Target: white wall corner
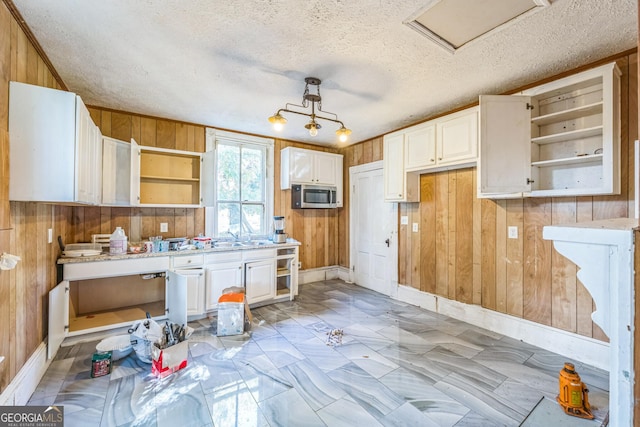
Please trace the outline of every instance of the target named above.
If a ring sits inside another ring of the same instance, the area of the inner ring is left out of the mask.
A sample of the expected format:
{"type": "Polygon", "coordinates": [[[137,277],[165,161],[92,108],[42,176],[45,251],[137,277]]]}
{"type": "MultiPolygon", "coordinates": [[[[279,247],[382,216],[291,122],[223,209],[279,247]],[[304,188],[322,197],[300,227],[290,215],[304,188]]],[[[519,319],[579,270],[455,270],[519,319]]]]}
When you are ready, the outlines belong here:
{"type": "Polygon", "coordinates": [[[313,269],[299,270],[298,275],[298,284],[301,285],[321,281],[327,280],[340,279],[346,282],[349,282],[349,269],[345,267],[334,265],[335,266],[322,267],[313,269]]]}

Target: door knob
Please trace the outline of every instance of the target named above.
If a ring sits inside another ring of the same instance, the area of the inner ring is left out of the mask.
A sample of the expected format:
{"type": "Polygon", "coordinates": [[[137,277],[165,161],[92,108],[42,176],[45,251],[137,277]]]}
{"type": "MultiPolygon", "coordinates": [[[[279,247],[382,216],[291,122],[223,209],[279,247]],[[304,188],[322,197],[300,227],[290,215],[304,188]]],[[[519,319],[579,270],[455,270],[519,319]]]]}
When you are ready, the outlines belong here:
{"type": "Polygon", "coordinates": [[[390,240],[388,237],[385,241],[385,242],[388,248],[389,246],[390,248],[390,240]]]}

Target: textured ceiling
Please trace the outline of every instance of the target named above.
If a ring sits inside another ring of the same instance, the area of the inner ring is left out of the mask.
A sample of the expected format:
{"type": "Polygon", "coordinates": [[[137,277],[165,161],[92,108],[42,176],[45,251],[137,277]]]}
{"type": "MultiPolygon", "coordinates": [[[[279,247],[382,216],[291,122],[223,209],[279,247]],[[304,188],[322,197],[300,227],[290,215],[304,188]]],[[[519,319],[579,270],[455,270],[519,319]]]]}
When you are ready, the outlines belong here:
{"type": "Polygon", "coordinates": [[[288,124],[281,133],[275,133],[266,119],[287,103],[300,104],[306,75],[320,78],[324,109],[336,114],[353,131],[349,143],[363,141],[454,108],[477,101],[478,94],[497,94],[637,46],[637,0],[558,0],[542,10],[477,41],[451,55],[402,23],[426,6],[430,0],[254,0],[248,1],[176,0],[12,0],[66,84],[88,104],[251,133],[325,145],[336,145],[335,125],[326,121],[315,139],[302,127],[308,119],[288,114],[288,124]]]}

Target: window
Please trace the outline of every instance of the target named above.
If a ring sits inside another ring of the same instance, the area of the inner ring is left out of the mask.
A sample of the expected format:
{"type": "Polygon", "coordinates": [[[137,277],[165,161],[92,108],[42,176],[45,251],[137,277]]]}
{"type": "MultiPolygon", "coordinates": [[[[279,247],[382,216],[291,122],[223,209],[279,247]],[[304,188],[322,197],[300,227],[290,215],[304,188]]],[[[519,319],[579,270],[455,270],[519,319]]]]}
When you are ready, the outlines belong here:
{"type": "Polygon", "coordinates": [[[207,129],[207,147],[213,147],[215,151],[215,171],[211,171],[215,178],[215,207],[207,209],[206,220],[207,235],[218,237],[231,237],[232,233],[236,237],[267,237],[271,223],[273,194],[273,140],[211,129],[207,129]]]}

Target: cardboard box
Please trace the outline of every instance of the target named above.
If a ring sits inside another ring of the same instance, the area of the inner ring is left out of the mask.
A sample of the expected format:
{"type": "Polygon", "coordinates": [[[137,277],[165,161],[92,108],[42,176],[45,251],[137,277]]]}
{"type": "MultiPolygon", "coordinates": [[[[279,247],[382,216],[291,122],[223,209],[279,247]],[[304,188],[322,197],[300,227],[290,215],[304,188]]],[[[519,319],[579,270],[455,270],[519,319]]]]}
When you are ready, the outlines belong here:
{"type": "Polygon", "coordinates": [[[172,374],[172,373],[184,368],[187,366],[188,348],[188,341],[182,341],[182,342],[161,350],[154,345],[152,347],[152,374],[159,378],[163,378],[172,374]]]}
{"type": "Polygon", "coordinates": [[[252,315],[244,293],[244,288],[232,287],[224,290],[222,295],[218,301],[217,330],[217,336],[241,335],[246,331],[250,330],[252,321],[252,315]]]}

